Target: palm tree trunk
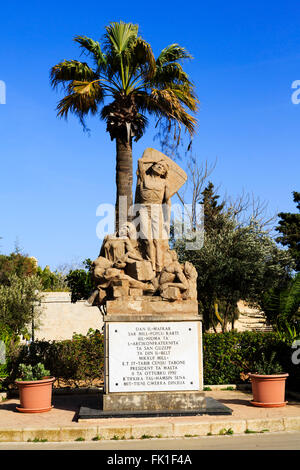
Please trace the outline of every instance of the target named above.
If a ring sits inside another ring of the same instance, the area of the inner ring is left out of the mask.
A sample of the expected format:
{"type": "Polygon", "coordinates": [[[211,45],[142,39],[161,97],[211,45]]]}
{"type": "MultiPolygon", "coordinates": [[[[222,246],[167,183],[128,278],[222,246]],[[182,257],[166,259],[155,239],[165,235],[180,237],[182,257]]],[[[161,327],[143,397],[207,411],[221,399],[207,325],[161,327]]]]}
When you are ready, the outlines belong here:
{"type": "Polygon", "coordinates": [[[120,223],[128,221],[128,211],[133,202],[132,189],[133,180],[132,157],[132,139],[126,142],[120,138],[116,138],[116,187],[117,189],[115,211],[115,227],[116,231],[119,229],[120,223]],[[126,200],[122,197],[126,196],[126,200]]]}

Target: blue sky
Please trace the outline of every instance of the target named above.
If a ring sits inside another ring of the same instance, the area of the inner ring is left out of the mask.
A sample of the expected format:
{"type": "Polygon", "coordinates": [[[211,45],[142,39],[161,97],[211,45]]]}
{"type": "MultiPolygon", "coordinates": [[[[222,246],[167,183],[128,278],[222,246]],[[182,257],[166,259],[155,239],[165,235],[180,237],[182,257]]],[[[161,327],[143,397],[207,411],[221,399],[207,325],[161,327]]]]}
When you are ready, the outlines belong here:
{"type": "MultiPolygon", "coordinates": [[[[76,0],[54,1],[50,2],[32,1],[7,3],[1,6],[0,77],[6,84],[6,105],[0,104],[0,150],[1,166],[0,195],[0,218],[1,253],[9,253],[14,250],[16,240],[26,253],[37,258],[41,266],[49,265],[53,269],[62,264],[79,262],[88,257],[93,259],[99,254],[100,242],[96,235],[96,208],[101,203],[115,203],[115,146],[105,131],[105,125],[95,118],[88,121],[90,136],[84,133],[78,121],[72,117],[67,121],[56,119],[55,108],[60,95],[49,87],[49,69],[63,59],[80,59],[80,52],[72,38],[78,34],[100,39],[108,22],[121,20],[139,24],[141,34],[150,43],[156,56],[164,46],[175,42],[187,48],[195,58],[185,66],[194,83],[201,103],[198,115],[199,123],[193,149],[199,161],[218,162],[211,178],[221,193],[234,197],[244,192],[252,193],[269,204],[269,213],[295,210],[291,192],[299,189],[300,173],[299,152],[300,106],[291,102],[293,80],[300,80],[300,5],[295,2],[222,1],[158,2],[122,1],[82,3],[76,0]]],[[[133,146],[134,166],[146,147],[157,147],[159,143],[153,141],[154,130],[151,125],[142,139],[133,146]]]]}

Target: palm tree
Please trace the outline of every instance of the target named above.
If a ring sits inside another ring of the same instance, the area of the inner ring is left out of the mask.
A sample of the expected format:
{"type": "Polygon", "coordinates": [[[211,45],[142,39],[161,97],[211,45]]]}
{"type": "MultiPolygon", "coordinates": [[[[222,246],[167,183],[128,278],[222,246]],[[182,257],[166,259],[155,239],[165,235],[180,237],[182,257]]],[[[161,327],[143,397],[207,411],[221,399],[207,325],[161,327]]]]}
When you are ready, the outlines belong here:
{"type": "Polygon", "coordinates": [[[59,102],[57,108],[57,116],[67,118],[69,113],[74,113],[85,127],[85,116],[98,114],[106,123],[111,139],[116,141],[116,228],[118,228],[118,204],[120,196],[127,196],[127,212],[132,203],[132,184],[133,180],[132,165],[132,140],[136,141],[143,135],[147,122],[146,114],[154,116],[158,122],[163,121],[174,134],[170,138],[179,138],[181,126],[192,136],[195,130],[196,119],[189,111],[196,112],[198,101],[194,91],[194,86],[185,72],[180,62],[185,59],[192,58],[186,49],[174,43],[163,49],[156,60],[150,46],[138,33],[138,26],[131,23],[114,22],[105,28],[102,47],[99,42],[84,36],[78,36],[73,39],[93,61],[92,66],[78,60],[65,60],[52,67],[50,77],[52,87],[62,86],[66,94],[59,102]],[[104,103],[107,97],[111,102],[104,103]]]}
{"type": "Polygon", "coordinates": [[[262,308],[268,320],[274,325],[276,330],[281,333],[283,338],[288,338],[291,340],[296,339],[300,333],[300,273],[297,273],[294,278],[290,279],[285,287],[279,286],[277,289],[273,289],[265,294],[263,301],[262,308]]]}

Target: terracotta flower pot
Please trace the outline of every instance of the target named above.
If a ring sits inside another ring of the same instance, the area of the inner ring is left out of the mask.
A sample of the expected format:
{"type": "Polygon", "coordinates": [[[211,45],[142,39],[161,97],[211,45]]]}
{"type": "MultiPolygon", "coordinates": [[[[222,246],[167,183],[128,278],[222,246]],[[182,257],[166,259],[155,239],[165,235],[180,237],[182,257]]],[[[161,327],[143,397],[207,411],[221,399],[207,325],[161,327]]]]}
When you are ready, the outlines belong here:
{"type": "Polygon", "coordinates": [[[285,374],[267,375],[249,374],[250,380],[251,378],[253,399],[251,402],[252,405],[262,407],[281,407],[286,405],[287,401],[285,401],[285,386],[286,380],[289,374],[285,374]]]}
{"type": "Polygon", "coordinates": [[[19,412],[30,413],[38,413],[50,411],[52,408],[52,387],[55,377],[47,377],[41,380],[29,381],[18,381],[14,382],[18,385],[19,390],[20,406],[16,408],[19,412]]]}

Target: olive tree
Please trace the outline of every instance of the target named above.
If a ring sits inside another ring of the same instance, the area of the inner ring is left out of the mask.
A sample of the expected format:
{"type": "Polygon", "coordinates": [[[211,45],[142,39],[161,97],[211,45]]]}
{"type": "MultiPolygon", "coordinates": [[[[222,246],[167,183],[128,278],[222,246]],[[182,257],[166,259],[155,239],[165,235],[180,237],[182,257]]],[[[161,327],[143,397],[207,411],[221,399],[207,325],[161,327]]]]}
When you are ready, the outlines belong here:
{"type": "Polygon", "coordinates": [[[29,331],[27,329],[33,320],[36,323],[41,312],[41,308],[40,304],[42,297],[41,291],[42,289],[42,285],[41,281],[36,275],[30,276],[24,276],[20,277],[15,274],[11,274],[7,278],[5,283],[0,284],[0,323],[10,328],[16,335],[25,334],[29,331]]]}

